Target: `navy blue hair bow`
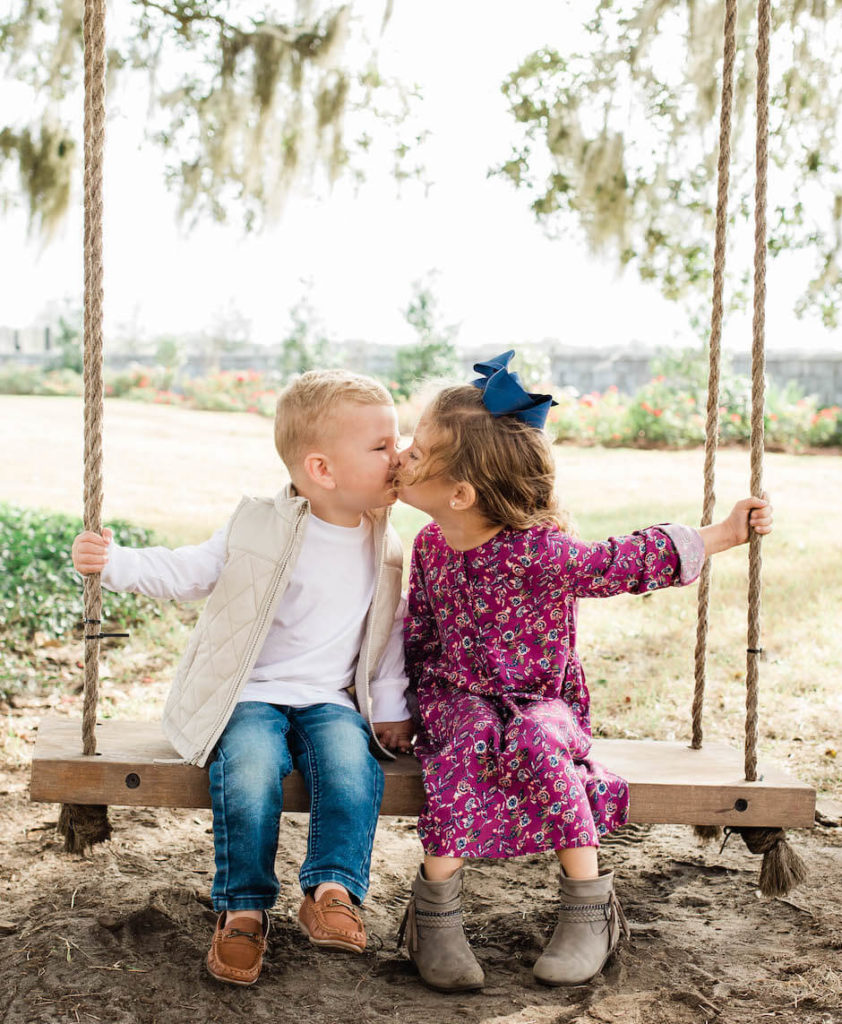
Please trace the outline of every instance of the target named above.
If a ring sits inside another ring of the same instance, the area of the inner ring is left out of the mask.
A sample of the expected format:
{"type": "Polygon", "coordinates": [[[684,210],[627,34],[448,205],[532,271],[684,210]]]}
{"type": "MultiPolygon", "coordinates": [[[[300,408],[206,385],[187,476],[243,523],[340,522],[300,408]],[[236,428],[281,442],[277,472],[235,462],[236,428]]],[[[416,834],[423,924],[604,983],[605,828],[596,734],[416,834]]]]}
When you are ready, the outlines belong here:
{"type": "Polygon", "coordinates": [[[506,368],[514,354],[514,350],[510,350],[486,362],[474,364],[473,370],[483,375],[470,383],[482,391],[483,403],[493,416],[513,415],[523,423],[541,430],[546,421],[550,408],[558,404],[549,394],[538,394],[528,393],[523,387],[517,373],[510,373],[506,368]]]}

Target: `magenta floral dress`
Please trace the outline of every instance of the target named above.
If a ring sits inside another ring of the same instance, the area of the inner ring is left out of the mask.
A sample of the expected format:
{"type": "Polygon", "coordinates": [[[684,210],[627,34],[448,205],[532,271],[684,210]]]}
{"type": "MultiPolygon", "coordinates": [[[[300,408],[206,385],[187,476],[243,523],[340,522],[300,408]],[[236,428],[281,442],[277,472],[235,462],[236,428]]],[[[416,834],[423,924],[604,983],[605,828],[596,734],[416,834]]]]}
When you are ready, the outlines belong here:
{"type": "Polygon", "coordinates": [[[588,689],[576,650],[576,598],[643,592],[693,582],[700,571],[705,552],[697,530],[669,524],[598,543],[584,543],[551,527],[502,531],[480,547],[461,553],[450,548],[433,522],[421,530],[414,543],[405,634],[406,658],[411,688],[416,691],[421,725],[415,752],[422,766],[426,802],[417,827],[426,854],[467,857],[506,857],[561,848],[599,845],[599,838],[627,821],[629,789],[625,781],[588,758],[591,742],[588,689]]]}

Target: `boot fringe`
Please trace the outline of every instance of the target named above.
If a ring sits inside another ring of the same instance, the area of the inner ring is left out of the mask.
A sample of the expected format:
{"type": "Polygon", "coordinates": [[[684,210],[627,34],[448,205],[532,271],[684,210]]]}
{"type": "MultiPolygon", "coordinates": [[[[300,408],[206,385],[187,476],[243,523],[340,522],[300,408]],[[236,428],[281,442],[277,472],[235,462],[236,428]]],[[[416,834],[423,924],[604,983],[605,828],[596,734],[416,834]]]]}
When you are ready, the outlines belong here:
{"type": "Polygon", "coordinates": [[[407,949],[411,953],[413,949],[418,949],[418,939],[416,919],[415,894],[411,893],[407,906],[397,933],[396,945],[396,949],[401,949],[406,939],[407,949]]]}
{"type": "Polygon", "coordinates": [[[437,883],[424,879],[423,868],[419,868],[397,936],[397,949],[406,943],[410,959],[415,965],[422,980],[436,990],[450,992],[475,990],[484,987],[484,973],[471,948],[464,932],[461,899],[462,876],[461,868],[450,878],[437,883]]]}
{"type": "Polygon", "coordinates": [[[613,952],[621,942],[629,943],[630,937],[630,928],[626,916],[616,895],[612,890],[610,901],[610,908],[608,917],[609,939],[609,953],[613,952]]]}
{"type": "Polygon", "coordinates": [[[432,911],[422,910],[417,907],[416,898],[414,892],[410,897],[409,902],[398,930],[396,948],[400,949],[407,938],[407,947],[410,952],[418,949],[418,935],[417,931],[419,920],[423,927],[430,928],[451,928],[455,923],[462,924],[462,912],[461,908],[445,911],[432,911]]]}
{"type": "Polygon", "coordinates": [[[609,897],[605,902],[584,904],[561,903],[558,912],[558,920],[576,924],[583,924],[604,922],[603,932],[608,931],[608,954],[612,953],[622,941],[628,941],[630,937],[630,927],[621,905],[613,889],[609,897]]]}

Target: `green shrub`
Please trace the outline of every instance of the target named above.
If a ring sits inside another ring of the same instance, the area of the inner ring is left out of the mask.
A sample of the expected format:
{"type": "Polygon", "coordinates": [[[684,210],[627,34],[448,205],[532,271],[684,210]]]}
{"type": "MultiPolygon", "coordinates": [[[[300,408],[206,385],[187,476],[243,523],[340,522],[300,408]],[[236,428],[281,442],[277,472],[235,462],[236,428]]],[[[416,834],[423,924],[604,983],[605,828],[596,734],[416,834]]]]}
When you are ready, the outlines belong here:
{"type": "MultiPolygon", "coordinates": [[[[707,351],[691,350],[679,353],[669,353],[651,362],[656,375],[628,398],[611,386],[603,393],[580,394],[569,388],[556,395],[559,405],[550,411],[547,427],[555,440],[588,445],[684,448],[704,444],[707,413],[707,351]]],[[[816,396],[806,396],[794,382],[780,388],[770,382],[766,389],[765,446],[797,453],[808,448],[842,444],[842,411],[838,405],[820,409],[816,396]]],[[[732,373],[726,358],[720,382],[719,441],[725,444],[747,444],[751,433],[751,381],[746,377],[732,373]]]]}
{"type": "Polygon", "coordinates": [[[223,371],[204,378],[185,379],[183,386],[185,399],[192,408],[209,411],[232,411],[257,413],[266,416],[274,416],[278,393],[277,382],[268,375],[255,371],[223,371]]]}
{"type": "Polygon", "coordinates": [[[838,405],[815,411],[811,417],[807,438],[809,444],[815,446],[842,445],[842,409],[838,405]]]}
{"type": "MultiPolygon", "coordinates": [[[[0,635],[5,643],[14,644],[28,640],[36,631],[53,638],[64,634],[80,624],[83,617],[82,584],[71,563],[70,550],[73,539],[82,528],[81,520],[75,517],[0,504],[0,635]]],[[[103,590],[103,616],[104,628],[110,624],[128,626],[160,614],[158,605],[150,599],[130,594],[114,594],[103,590]]],[[[152,542],[149,532],[122,521],[109,523],[117,543],[135,546],[147,545],[152,542]]]]}
{"type": "Polygon", "coordinates": [[[0,366],[0,394],[27,395],[64,395],[81,396],[83,388],[82,376],[71,368],[47,369],[41,366],[30,366],[12,363],[0,366]]]}
{"type": "Polygon", "coordinates": [[[176,370],[159,365],[149,367],[136,364],[118,371],[106,369],[104,375],[104,388],[106,397],[125,397],[147,401],[154,400],[155,393],[162,390],[168,391],[172,386],[176,370]]]}
{"type": "Polygon", "coordinates": [[[50,396],[82,396],[84,387],[82,374],[70,368],[58,368],[47,371],[43,376],[36,394],[50,396]]]}
{"type": "MultiPolygon", "coordinates": [[[[552,439],[581,445],[691,448],[704,444],[707,398],[707,354],[701,349],[663,355],[651,362],[655,375],[630,398],[612,385],[603,393],[580,394],[570,387],[555,393],[559,405],[550,410],[547,426],[552,439]]],[[[247,412],[273,418],[281,380],[278,373],[247,370],[219,372],[179,381],[180,391],[173,390],[176,371],[170,366],[135,366],[117,373],[105,371],[105,396],[209,411],[247,412]]],[[[821,409],[815,396],[805,396],[795,383],[779,388],[770,382],[766,394],[765,434],[767,447],[793,452],[842,444],[842,412],[839,405],[821,409]]],[[[726,360],[721,377],[719,419],[720,442],[727,444],[746,444],[750,438],[751,390],[749,378],[731,373],[726,360]]],[[[80,395],[83,379],[71,369],[44,371],[41,367],[0,366],[0,394],[80,395]]],[[[410,434],[431,394],[428,385],[411,375],[412,384],[391,380],[385,383],[396,399],[401,434],[410,434]]],[[[536,375],[545,369],[537,358],[529,372],[536,375]]],[[[542,391],[550,386],[540,383],[530,385],[542,391]]]]}
{"type": "Polygon", "coordinates": [[[16,395],[31,395],[37,393],[37,388],[43,375],[43,370],[39,367],[32,367],[13,363],[0,366],[0,393],[16,395]]]}
{"type": "Polygon", "coordinates": [[[675,385],[662,375],[658,375],[642,387],[630,401],[628,409],[628,429],[632,443],[665,445],[678,447],[695,446],[704,442],[705,430],[705,398],[696,391],[675,385]]]}
{"type": "Polygon", "coordinates": [[[565,389],[556,396],[559,405],[550,409],[548,417],[548,429],[557,441],[570,441],[578,444],[614,447],[632,444],[634,439],[630,431],[628,398],[620,393],[615,386],[611,386],[602,394],[595,392],[580,396],[570,389],[565,389]]]}

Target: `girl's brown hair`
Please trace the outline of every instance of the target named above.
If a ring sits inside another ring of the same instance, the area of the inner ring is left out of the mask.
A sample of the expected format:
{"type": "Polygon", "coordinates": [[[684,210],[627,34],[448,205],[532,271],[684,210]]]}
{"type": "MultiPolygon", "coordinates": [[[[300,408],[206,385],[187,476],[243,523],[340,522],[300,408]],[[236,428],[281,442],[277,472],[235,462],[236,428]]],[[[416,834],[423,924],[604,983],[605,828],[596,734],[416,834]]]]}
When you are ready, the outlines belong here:
{"type": "MultiPolygon", "coordinates": [[[[465,481],[474,487],[477,497],[477,509],[490,523],[522,530],[539,525],[556,525],[565,532],[572,532],[572,525],[568,516],[559,506],[555,491],[555,463],[549,441],[542,431],[525,424],[512,415],[494,417],[483,404],[482,392],[471,384],[444,388],[423,413],[436,437],[429,454],[428,470],[421,473],[424,478],[443,475],[455,481],[465,481]]],[[[412,482],[421,482],[421,476],[412,482]]]]}

